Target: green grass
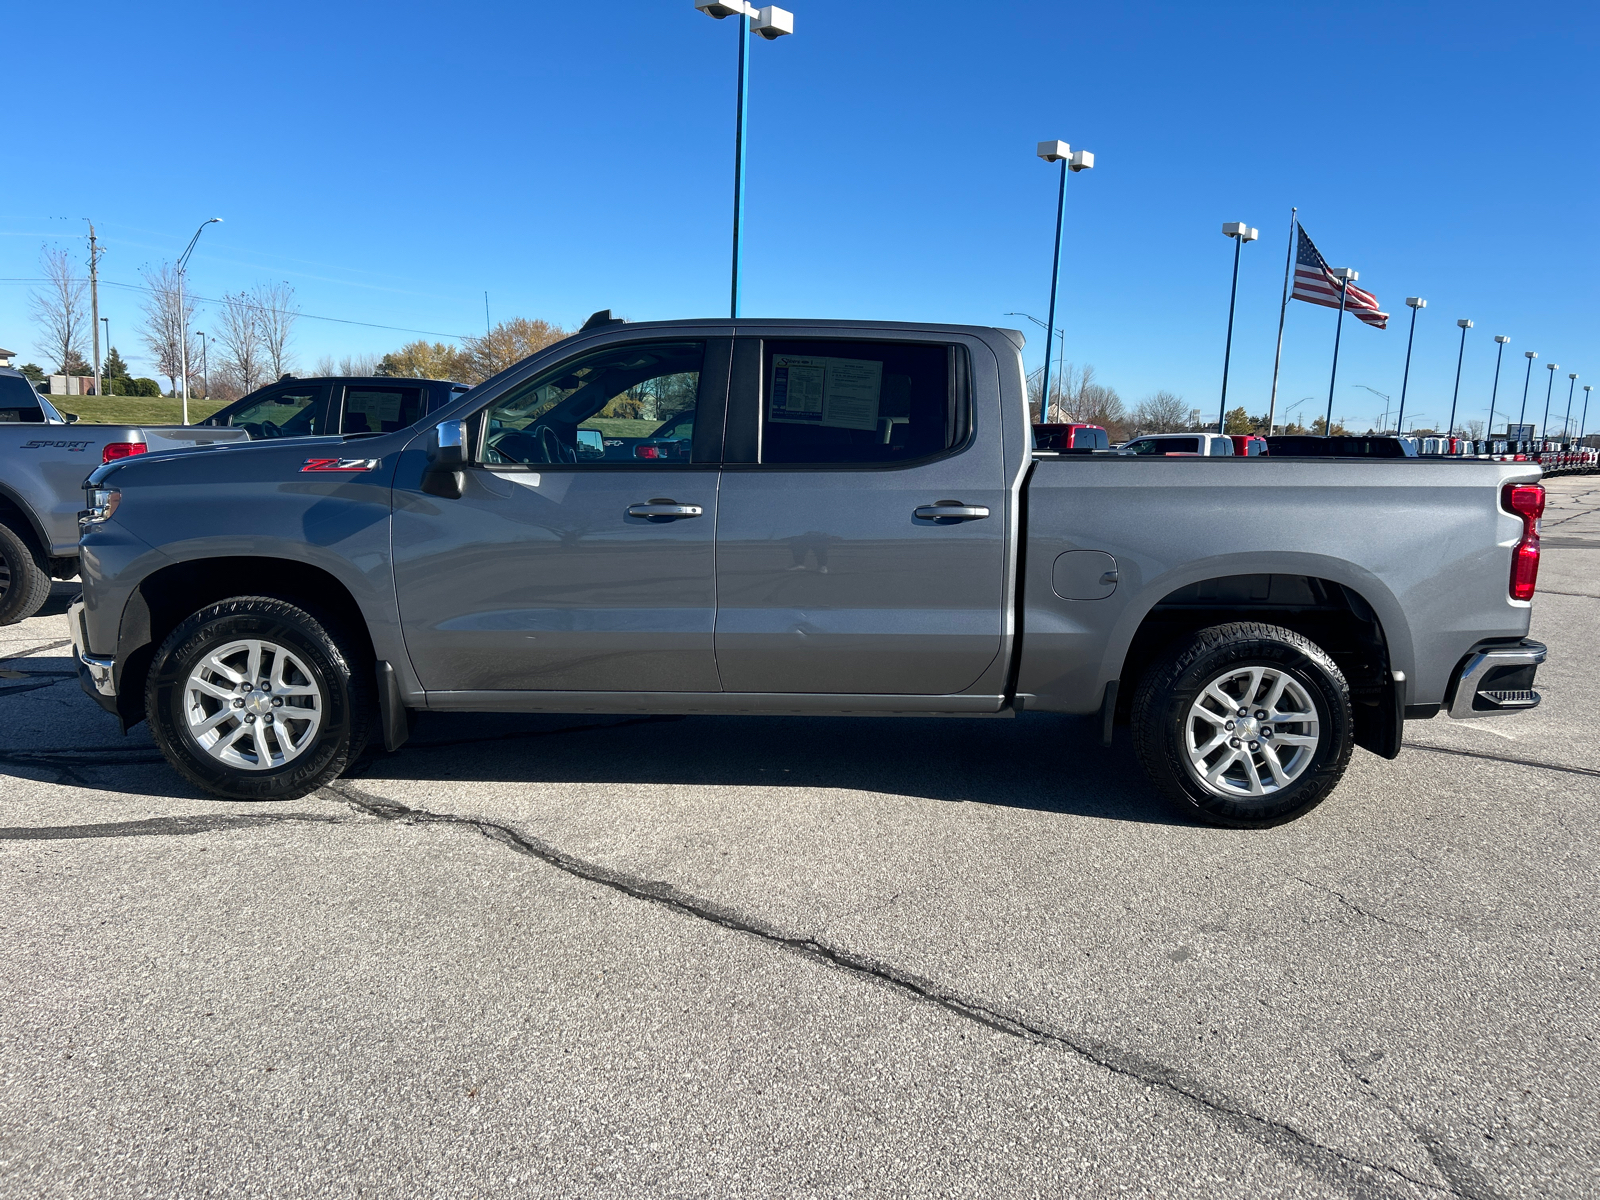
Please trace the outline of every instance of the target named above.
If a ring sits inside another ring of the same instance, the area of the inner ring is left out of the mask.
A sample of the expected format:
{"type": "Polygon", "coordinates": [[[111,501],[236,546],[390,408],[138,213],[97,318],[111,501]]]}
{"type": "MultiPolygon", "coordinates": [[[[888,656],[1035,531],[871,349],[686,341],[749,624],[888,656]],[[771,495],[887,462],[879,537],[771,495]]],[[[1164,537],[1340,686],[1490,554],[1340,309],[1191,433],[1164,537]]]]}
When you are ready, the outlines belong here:
{"type": "MultiPolygon", "coordinates": [[[[60,410],[77,414],[81,422],[94,424],[178,425],[182,423],[182,399],[114,396],[57,396],[49,397],[52,404],[60,410]]],[[[223,406],[221,402],[191,398],[189,404],[190,423],[199,423],[223,406]]]]}
{"type": "Polygon", "coordinates": [[[660,419],[647,420],[620,418],[589,418],[582,423],[583,428],[598,428],[604,436],[611,437],[643,438],[651,435],[662,423],[660,419]]]}

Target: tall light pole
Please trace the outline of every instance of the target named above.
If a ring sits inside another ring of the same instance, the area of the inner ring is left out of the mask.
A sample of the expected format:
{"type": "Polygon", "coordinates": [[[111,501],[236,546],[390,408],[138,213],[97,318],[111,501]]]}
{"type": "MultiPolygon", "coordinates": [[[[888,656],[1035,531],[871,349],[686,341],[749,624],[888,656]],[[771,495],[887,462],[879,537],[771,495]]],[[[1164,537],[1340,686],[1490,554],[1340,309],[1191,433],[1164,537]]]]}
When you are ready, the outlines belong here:
{"type": "Polygon", "coordinates": [[[1543,421],[1540,427],[1539,440],[1545,440],[1548,436],[1548,422],[1552,391],[1555,374],[1559,369],[1559,365],[1555,363],[1546,364],[1549,374],[1547,386],[1547,398],[1543,421]]]}
{"type": "Polygon", "coordinates": [[[1388,407],[1391,399],[1390,395],[1383,393],[1367,385],[1355,384],[1351,387],[1369,391],[1385,400],[1385,407],[1382,419],[1384,430],[1387,430],[1387,420],[1389,409],[1388,407]]]}
{"type": "Polygon", "coordinates": [[[1334,397],[1340,341],[1342,334],[1342,319],[1345,310],[1348,285],[1359,278],[1358,272],[1350,268],[1334,268],[1329,271],[1332,276],[1340,280],[1340,298],[1339,311],[1336,327],[1336,337],[1330,379],[1327,414],[1325,420],[1324,436],[1331,436],[1331,419],[1334,397]]]}
{"type": "MultiPolygon", "coordinates": [[[[1067,143],[1060,141],[1038,142],[1036,156],[1048,163],[1061,162],[1056,229],[1052,267],[1051,286],[1047,328],[1053,330],[1055,326],[1064,214],[1066,180],[1069,170],[1074,173],[1094,167],[1094,153],[1081,150],[1073,152],[1067,143]]],[[[1042,383],[1041,412],[1048,407],[1050,391],[1049,337],[1042,383]]]]}
{"type": "Polygon", "coordinates": [[[1519,410],[1519,425],[1525,424],[1525,413],[1529,387],[1531,380],[1531,367],[1538,356],[1536,351],[1524,351],[1525,357],[1528,361],[1525,376],[1525,383],[1521,406],[1519,410]]]}
{"type": "Polygon", "coordinates": [[[1492,429],[1497,395],[1498,383],[1504,346],[1510,340],[1508,336],[1500,335],[1495,335],[1494,340],[1497,344],[1497,354],[1495,371],[1488,422],[1485,432],[1487,438],[1492,441],[1493,435],[1492,429]]]}
{"type": "Polygon", "coordinates": [[[1581,447],[1586,427],[1587,406],[1589,399],[1589,394],[1592,389],[1592,385],[1585,385],[1584,389],[1585,393],[1585,397],[1580,424],[1580,428],[1578,440],[1581,447]]]}
{"type": "Polygon", "coordinates": [[[742,251],[741,237],[743,218],[748,98],[748,52],[749,34],[753,31],[769,41],[794,32],[794,14],[773,5],[758,9],[742,0],[695,0],[697,9],[718,20],[735,15],[739,17],[735,166],[733,208],[732,259],[730,314],[736,320],[740,314],[740,298],[742,251]]]}
{"type": "Polygon", "coordinates": [[[204,331],[197,331],[201,342],[202,370],[202,383],[203,399],[209,399],[209,392],[207,362],[207,348],[206,335],[204,331]]]}
{"type": "Polygon", "coordinates": [[[1397,417],[1397,433],[1403,433],[1403,421],[1409,376],[1409,372],[1416,320],[1418,310],[1426,308],[1428,301],[1419,297],[1407,297],[1405,302],[1412,311],[1412,315],[1408,339],[1400,405],[1397,417]]]}
{"type": "Polygon", "coordinates": [[[1473,327],[1473,321],[1463,318],[1456,321],[1461,330],[1460,348],[1458,352],[1458,363],[1452,400],[1452,404],[1446,436],[1454,438],[1455,433],[1455,418],[1464,351],[1465,334],[1467,330],[1473,327]]]}
{"type": "Polygon", "coordinates": [[[1569,373],[1569,395],[1566,413],[1564,417],[1562,439],[1564,443],[1570,441],[1570,412],[1576,379],[1580,376],[1576,373],[1569,373]]]}
{"type": "Polygon", "coordinates": [[[211,223],[221,223],[221,218],[213,217],[201,224],[177,262],[178,284],[178,315],[179,321],[183,408],[182,422],[186,427],[189,423],[188,397],[187,316],[185,298],[185,283],[186,265],[204,229],[211,223]]]}
{"type": "Polygon", "coordinates": [[[1224,370],[1222,381],[1218,428],[1217,432],[1220,436],[1225,433],[1226,400],[1231,353],[1231,342],[1235,312],[1238,275],[1242,245],[1259,237],[1259,231],[1242,222],[1232,222],[1221,225],[1223,234],[1235,240],[1235,250],[1225,350],[1224,370]]]}
{"type": "MultiPolygon", "coordinates": [[[[1022,312],[1008,312],[1003,315],[1020,315],[1042,328],[1046,329],[1048,335],[1052,333],[1059,347],[1057,361],[1058,373],[1064,369],[1064,330],[1057,330],[1051,331],[1044,321],[1030,314],[1022,312]]],[[[1041,422],[1048,423],[1049,419],[1047,403],[1042,396],[1041,403],[1041,422]]],[[[1047,359],[1049,354],[1050,337],[1047,336],[1047,359]]]]}

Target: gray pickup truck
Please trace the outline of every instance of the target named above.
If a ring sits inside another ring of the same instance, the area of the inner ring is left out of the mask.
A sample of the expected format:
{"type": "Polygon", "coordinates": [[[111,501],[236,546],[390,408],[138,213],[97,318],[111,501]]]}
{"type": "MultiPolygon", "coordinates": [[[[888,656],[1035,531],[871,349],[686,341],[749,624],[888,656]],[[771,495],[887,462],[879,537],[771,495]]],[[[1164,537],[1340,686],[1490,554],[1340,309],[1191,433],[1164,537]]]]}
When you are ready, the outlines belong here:
{"type": "Polygon", "coordinates": [[[103,462],[131,455],[248,439],[244,430],[185,427],[79,424],[73,416],[61,412],[18,371],[0,367],[0,626],[14,623],[36,613],[48,597],[51,579],[71,579],[78,571],[78,515],[83,505],[83,484],[90,471],[103,462]]]}
{"type": "Polygon", "coordinates": [[[1128,456],[1033,449],[1018,332],[972,326],[768,320],[631,324],[594,318],[580,333],[521,362],[408,429],[364,438],[307,439],[110,462],[91,476],[82,533],[83,595],[69,613],[85,688],[126,727],[148,717],[159,748],[182,776],[218,796],[258,800],[301,796],[338,775],[371,739],[398,750],[417,711],[1010,717],[1024,710],[1096,715],[1105,738],[1128,720],[1137,754],[1155,783],[1188,811],[1219,824],[1257,828],[1290,819],[1320,802],[1340,779],[1355,745],[1394,758],[1405,719],[1485,716],[1537,705],[1533,676],[1546,651],[1527,639],[1543,497],[1536,465],[1479,461],[1128,456]]]}

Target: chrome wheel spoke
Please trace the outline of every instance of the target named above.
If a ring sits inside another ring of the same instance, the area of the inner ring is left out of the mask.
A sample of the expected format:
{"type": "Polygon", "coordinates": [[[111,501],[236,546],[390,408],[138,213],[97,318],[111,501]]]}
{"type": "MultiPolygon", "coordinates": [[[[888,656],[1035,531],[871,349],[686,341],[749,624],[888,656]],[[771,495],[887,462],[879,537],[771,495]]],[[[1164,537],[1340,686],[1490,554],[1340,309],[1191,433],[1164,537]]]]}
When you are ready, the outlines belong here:
{"type": "Polygon", "coordinates": [[[1208,792],[1227,797],[1264,797],[1295,783],[1308,769],[1321,739],[1316,707],[1308,688],[1288,672],[1273,665],[1252,664],[1231,667],[1217,674],[1200,688],[1188,710],[1183,736],[1191,774],[1208,792]]]}
{"type": "Polygon", "coordinates": [[[307,666],[290,649],[262,639],[241,639],[215,648],[193,668],[185,684],[186,731],[205,755],[239,771],[261,771],[285,765],[313,746],[320,729],[325,697],[307,666]]]}

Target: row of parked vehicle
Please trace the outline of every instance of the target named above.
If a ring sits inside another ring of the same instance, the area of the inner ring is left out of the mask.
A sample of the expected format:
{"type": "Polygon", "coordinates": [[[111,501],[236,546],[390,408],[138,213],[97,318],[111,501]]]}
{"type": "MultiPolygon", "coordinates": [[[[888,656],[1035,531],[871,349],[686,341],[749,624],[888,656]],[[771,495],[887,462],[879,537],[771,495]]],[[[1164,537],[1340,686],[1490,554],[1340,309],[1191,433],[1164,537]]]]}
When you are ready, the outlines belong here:
{"type": "Polygon", "coordinates": [[[1221,435],[1213,433],[1164,433],[1143,435],[1113,446],[1104,427],[1083,423],[1037,423],[1033,426],[1036,450],[1060,453],[1114,452],[1122,455],[1197,456],[1248,456],[1370,458],[1442,457],[1477,458],[1516,462],[1537,462],[1549,473],[1575,473],[1600,469],[1600,449],[1552,441],[1514,442],[1501,439],[1476,440],[1437,436],[1287,435],[1221,435]]]}

